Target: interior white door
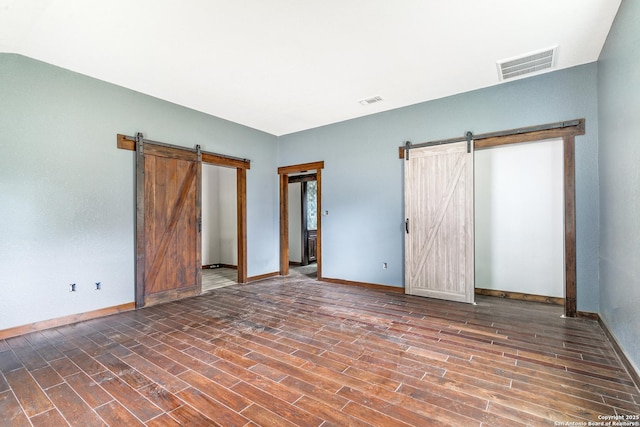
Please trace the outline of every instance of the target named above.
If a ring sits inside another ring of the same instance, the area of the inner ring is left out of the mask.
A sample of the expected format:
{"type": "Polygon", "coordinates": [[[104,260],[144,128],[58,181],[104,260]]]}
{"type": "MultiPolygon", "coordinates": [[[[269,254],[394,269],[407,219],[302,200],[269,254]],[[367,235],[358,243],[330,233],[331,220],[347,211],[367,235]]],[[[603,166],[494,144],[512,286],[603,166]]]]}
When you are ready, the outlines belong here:
{"type": "Polygon", "coordinates": [[[474,266],[473,143],[467,153],[467,141],[456,143],[410,149],[404,168],[406,232],[405,237],[405,291],[408,294],[470,303],[474,302],[474,266]]]}

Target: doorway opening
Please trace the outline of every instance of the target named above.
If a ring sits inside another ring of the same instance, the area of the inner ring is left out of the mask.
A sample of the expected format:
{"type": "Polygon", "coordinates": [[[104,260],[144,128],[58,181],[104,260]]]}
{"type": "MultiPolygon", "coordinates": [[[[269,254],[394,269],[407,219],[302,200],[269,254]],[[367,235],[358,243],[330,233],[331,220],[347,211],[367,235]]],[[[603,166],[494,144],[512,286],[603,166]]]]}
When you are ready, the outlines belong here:
{"type": "Polygon", "coordinates": [[[202,292],[238,283],[238,260],[237,221],[237,204],[236,173],[234,169],[203,163],[202,168],[202,284],[202,292]]]}
{"type": "Polygon", "coordinates": [[[311,174],[289,175],[288,182],[289,256],[289,264],[297,273],[310,278],[317,278],[317,178],[317,174],[311,174]]]}
{"type": "Polygon", "coordinates": [[[278,168],[278,173],[280,177],[280,267],[279,274],[285,276],[289,274],[290,262],[295,266],[298,261],[300,265],[305,264],[305,270],[315,260],[316,272],[315,276],[319,280],[322,276],[322,261],[321,242],[322,230],[321,217],[322,171],[325,162],[316,162],[287,166],[278,168]],[[290,198],[295,200],[291,201],[294,205],[290,205],[290,198]],[[299,198],[299,205],[294,203],[299,198]]]}
{"type": "Polygon", "coordinates": [[[475,293],[487,295],[525,295],[529,300],[563,305],[564,294],[563,171],[563,147],[561,138],[548,140],[502,146],[487,150],[478,150],[475,155],[475,293]]]}

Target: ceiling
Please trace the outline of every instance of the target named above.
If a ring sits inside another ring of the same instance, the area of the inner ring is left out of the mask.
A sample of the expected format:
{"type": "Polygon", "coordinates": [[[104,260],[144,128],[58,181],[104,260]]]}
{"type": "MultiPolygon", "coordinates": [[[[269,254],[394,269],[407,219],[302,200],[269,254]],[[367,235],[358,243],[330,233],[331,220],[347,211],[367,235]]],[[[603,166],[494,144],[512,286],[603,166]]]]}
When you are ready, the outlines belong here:
{"type": "Polygon", "coordinates": [[[282,135],[502,83],[495,62],[558,45],[555,70],[596,61],[621,1],[615,0],[290,0],[0,0],[0,52],[18,53],[276,135],[282,135]],[[381,96],[384,101],[364,106],[357,101],[374,96],[381,96]]]}

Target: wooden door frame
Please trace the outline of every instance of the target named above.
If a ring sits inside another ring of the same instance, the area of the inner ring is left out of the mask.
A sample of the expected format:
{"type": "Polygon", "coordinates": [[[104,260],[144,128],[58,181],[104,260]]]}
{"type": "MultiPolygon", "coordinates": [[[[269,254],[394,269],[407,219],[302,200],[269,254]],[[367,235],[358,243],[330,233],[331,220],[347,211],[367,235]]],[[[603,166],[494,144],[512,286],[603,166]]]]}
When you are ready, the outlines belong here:
{"type": "Polygon", "coordinates": [[[317,238],[316,247],[317,279],[322,279],[321,235],[322,237],[321,216],[322,174],[321,172],[324,167],[324,161],[314,162],[287,166],[279,167],[277,171],[279,175],[280,187],[279,185],[280,201],[279,209],[280,213],[280,264],[279,275],[284,276],[289,275],[289,264],[288,199],[288,192],[289,174],[309,172],[315,170],[317,185],[317,238]]]}
{"type": "Polygon", "coordinates": [[[246,208],[246,171],[249,167],[244,168],[237,165],[232,165],[220,158],[219,155],[214,156],[210,156],[209,153],[204,153],[202,163],[214,166],[236,168],[236,205],[237,227],[237,282],[242,284],[247,282],[247,239],[246,208]]]}
{"type": "MultiPolygon", "coordinates": [[[[564,257],[565,270],[564,275],[565,286],[564,313],[565,317],[576,317],[580,314],[577,310],[576,218],[575,187],[575,136],[585,135],[585,119],[578,119],[569,121],[560,122],[477,135],[473,136],[474,151],[506,145],[529,142],[535,142],[553,139],[563,139],[564,165],[563,163],[564,208],[564,244],[565,248],[564,257]]],[[[449,140],[436,141],[427,143],[433,145],[462,140],[459,137],[449,140]]],[[[399,157],[405,159],[405,147],[399,147],[399,157]]]]}
{"type": "MultiPolygon", "coordinates": [[[[247,217],[246,172],[250,167],[250,160],[205,151],[201,151],[201,163],[205,163],[217,166],[236,168],[237,216],[237,232],[238,272],[237,283],[247,283],[247,217]]],[[[189,150],[188,147],[174,145],[143,139],[141,133],[134,137],[121,134],[117,134],[117,148],[137,152],[137,141],[142,141],[176,149],[189,150]]],[[[139,298],[139,293],[143,291],[142,284],[139,280],[137,271],[135,288],[136,304],[138,306],[143,302],[139,298]]],[[[144,195],[144,188],[136,188],[136,210],[138,210],[139,198],[144,195]]],[[[200,252],[197,258],[201,260],[201,253],[202,249],[200,244],[198,249],[200,252]]],[[[201,173],[199,173],[197,178],[201,187],[201,173]]],[[[201,221],[201,217],[196,220],[201,221]]],[[[136,252],[138,250],[136,242],[136,252]]],[[[197,268],[201,268],[200,264],[197,268]]]]}
{"type": "Polygon", "coordinates": [[[236,169],[236,205],[237,227],[237,282],[241,284],[247,283],[247,182],[247,170],[250,169],[250,161],[246,159],[241,159],[208,152],[203,152],[201,162],[216,166],[227,167],[236,169]]]}

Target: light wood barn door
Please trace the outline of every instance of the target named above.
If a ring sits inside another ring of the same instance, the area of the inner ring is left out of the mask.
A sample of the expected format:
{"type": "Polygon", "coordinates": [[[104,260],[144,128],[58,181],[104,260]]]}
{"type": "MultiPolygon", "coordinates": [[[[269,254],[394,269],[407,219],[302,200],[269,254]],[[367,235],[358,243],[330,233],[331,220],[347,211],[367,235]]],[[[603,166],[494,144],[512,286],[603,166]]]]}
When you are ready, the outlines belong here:
{"type": "Polygon", "coordinates": [[[408,294],[470,303],[474,302],[474,250],[473,195],[473,146],[467,154],[467,141],[463,142],[409,149],[409,160],[405,161],[405,214],[406,218],[405,241],[405,291],[408,294]]]}
{"type": "Polygon", "coordinates": [[[201,294],[201,156],[199,151],[169,147],[146,143],[138,149],[137,162],[137,230],[136,303],[138,307],[170,301],[201,294]]]}

